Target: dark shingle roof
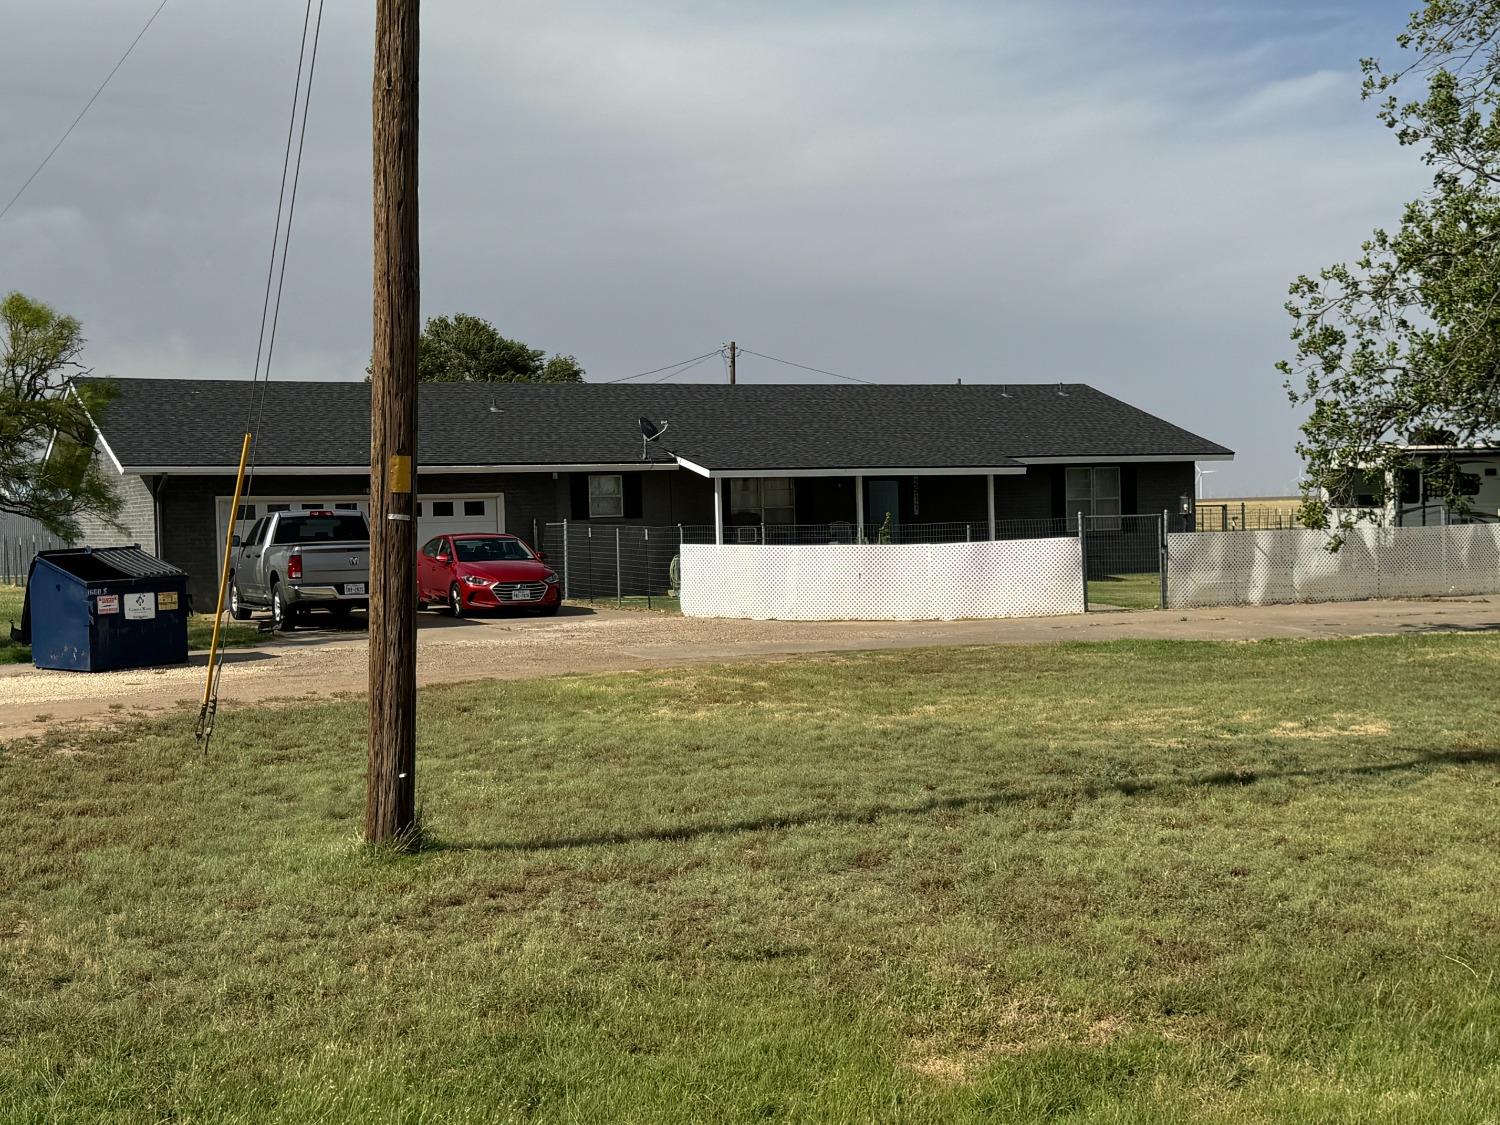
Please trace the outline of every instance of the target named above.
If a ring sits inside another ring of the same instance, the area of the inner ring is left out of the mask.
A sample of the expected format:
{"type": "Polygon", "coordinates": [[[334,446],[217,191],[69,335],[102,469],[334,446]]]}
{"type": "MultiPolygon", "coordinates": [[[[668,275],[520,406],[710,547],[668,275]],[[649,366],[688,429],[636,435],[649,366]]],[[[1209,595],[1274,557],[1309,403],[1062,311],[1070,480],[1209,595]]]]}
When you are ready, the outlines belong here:
{"type": "MultiPolygon", "coordinates": [[[[1022,459],[1060,457],[1223,457],[1231,451],[1085,385],[607,385],[427,384],[420,389],[419,466],[551,465],[624,463],[641,459],[638,417],[669,422],[668,432],[650,448],[652,461],[671,461],[673,453],[711,470],[955,468],[1001,468],[1022,459]]],[[[234,467],[251,408],[249,383],[205,380],[114,379],[115,397],[98,420],[104,437],[125,468],[234,467]]],[[[369,459],[369,386],[361,382],[273,382],[268,386],[257,441],[257,466],[363,466],[369,459]]]]}

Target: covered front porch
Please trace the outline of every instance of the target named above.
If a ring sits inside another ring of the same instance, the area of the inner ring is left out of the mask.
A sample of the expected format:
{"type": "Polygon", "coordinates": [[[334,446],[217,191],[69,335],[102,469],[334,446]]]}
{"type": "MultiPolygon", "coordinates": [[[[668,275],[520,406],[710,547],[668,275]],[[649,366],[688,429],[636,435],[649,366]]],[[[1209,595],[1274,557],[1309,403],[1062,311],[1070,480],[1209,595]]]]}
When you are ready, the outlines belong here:
{"type": "Polygon", "coordinates": [[[816,473],[712,477],[713,517],[710,542],[802,544],[871,542],[952,542],[998,538],[1002,530],[997,499],[997,477],[1024,475],[1023,469],[1005,469],[993,473],[956,475],[944,473],[848,474],[816,473]]]}

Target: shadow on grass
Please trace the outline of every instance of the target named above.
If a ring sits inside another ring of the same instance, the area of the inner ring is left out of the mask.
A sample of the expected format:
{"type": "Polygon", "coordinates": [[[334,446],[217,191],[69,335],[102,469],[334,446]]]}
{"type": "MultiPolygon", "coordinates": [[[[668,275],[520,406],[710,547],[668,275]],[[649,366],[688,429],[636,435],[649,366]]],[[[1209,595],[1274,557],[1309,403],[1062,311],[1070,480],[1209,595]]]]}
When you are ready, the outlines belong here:
{"type": "Polygon", "coordinates": [[[1222,771],[1181,778],[1087,782],[1076,788],[1059,787],[1035,791],[1003,790],[939,798],[908,804],[878,804],[856,810],[792,813],[724,822],[531,840],[467,843],[428,838],[423,851],[549,851],[648,842],[667,842],[807,826],[814,824],[871,824],[885,817],[917,817],[929,814],[964,810],[983,811],[1031,801],[1064,798],[1095,800],[1113,793],[1129,796],[1197,787],[1243,787],[1278,779],[1376,776],[1438,766],[1467,765],[1500,766],[1500,750],[1485,749],[1462,751],[1433,751],[1402,761],[1360,766],[1334,766],[1300,770],[1262,770],[1222,771]]]}

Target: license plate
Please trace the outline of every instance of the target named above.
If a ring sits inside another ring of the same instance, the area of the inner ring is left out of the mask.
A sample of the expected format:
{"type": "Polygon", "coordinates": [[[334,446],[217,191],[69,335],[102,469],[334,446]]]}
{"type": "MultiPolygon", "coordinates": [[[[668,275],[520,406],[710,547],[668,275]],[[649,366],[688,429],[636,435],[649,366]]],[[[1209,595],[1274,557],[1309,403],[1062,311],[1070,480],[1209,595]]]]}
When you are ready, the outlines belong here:
{"type": "Polygon", "coordinates": [[[366,592],[366,583],[345,583],[343,592],[347,595],[364,595],[366,592]]]}
{"type": "Polygon", "coordinates": [[[531,590],[526,588],[521,588],[514,591],[511,596],[513,600],[531,600],[533,595],[531,590]]]}

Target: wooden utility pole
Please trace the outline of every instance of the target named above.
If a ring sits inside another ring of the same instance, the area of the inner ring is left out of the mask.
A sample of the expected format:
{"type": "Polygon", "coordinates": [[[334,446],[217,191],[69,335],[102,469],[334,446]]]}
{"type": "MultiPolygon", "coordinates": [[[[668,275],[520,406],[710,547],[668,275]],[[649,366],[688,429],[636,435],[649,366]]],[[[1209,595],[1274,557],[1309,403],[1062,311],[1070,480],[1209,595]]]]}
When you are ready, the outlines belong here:
{"type": "Polygon", "coordinates": [[[736,368],[737,346],[735,341],[730,341],[728,345],[728,381],[730,385],[736,384],[736,368]]]}
{"type": "Polygon", "coordinates": [[[407,841],[415,828],[416,627],[415,606],[417,378],[416,359],[419,328],[418,183],[418,108],[419,0],[377,0],[373,95],[373,336],[371,392],[369,683],[368,767],[365,836],[369,842],[407,841]]]}

